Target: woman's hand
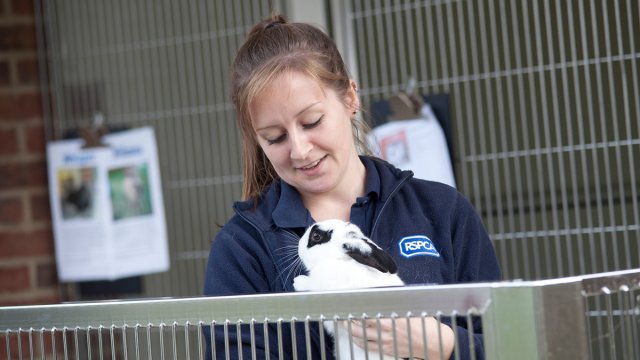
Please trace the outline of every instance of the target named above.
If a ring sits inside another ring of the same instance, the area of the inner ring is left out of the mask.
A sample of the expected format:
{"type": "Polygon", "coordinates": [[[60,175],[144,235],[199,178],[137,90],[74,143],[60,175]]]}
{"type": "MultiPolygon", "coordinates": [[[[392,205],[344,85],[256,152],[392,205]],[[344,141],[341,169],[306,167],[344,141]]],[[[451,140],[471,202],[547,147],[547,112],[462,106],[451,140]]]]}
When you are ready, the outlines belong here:
{"type": "Polygon", "coordinates": [[[394,356],[394,332],[396,337],[397,357],[402,358],[424,358],[427,354],[429,359],[449,359],[454,349],[455,336],[452,329],[448,326],[439,322],[433,317],[422,318],[418,317],[398,318],[393,321],[389,319],[372,319],[366,320],[366,340],[363,328],[363,321],[353,320],[351,326],[353,341],[357,345],[364,349],[367,341],[367,350],[377,352],[380,345],[384,354],[394,356]],[[426,332],[427,344],[424,344],[423,321],[426,332]],[[380,329],[380,338],[378,338],[378,321],[380,329]],[[407,325],[407,319],[409,323],[410,333],[407,325]]]}

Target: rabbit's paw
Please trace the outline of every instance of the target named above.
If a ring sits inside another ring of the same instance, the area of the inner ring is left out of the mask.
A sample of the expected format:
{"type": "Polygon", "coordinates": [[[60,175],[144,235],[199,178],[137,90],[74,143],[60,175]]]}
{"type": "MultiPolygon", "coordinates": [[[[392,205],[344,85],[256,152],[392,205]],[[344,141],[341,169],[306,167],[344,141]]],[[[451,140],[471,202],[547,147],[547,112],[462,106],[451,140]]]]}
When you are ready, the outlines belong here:
{"type": "Polygon", "coordinates": [[[311,285],[309,276],[305,275],[300,275],[296,277],[295,277],[293,281],[293,286],[296,291],[306,291],[311,289],[310,286],[311,285]]]}

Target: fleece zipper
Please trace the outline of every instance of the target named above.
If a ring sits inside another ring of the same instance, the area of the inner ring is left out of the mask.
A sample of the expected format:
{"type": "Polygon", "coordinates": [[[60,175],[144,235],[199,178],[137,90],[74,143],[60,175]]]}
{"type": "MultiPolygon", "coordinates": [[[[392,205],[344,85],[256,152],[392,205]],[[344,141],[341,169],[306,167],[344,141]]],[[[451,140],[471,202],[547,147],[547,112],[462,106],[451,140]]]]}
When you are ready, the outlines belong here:
{"type": "Polygon", "coordinates": [[[392,198],[407,181],[413,176],[413,172],[409,171],[400,181],[389,195],[386,200],[383,204],[374,221],[371,231],[371,237],[375,242],[375,232],[384,211],[388,204],[392,198]]]}

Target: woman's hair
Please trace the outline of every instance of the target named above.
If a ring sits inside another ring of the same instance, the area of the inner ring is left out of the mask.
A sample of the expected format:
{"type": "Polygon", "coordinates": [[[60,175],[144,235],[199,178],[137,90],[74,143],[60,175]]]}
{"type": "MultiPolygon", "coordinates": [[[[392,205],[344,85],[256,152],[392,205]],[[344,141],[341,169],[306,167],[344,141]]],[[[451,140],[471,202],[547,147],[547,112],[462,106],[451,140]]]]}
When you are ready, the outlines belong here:
{"type": "MultiPolygon", "coordinates": [[[[252,122],[250,109],[253,102],[277,77],[286,72],[295,71],[314,78],[320,84],[335,91],[340,99],[344,99],[351,86],[350,78],[342,58],[333,40],[320,29],[306,23],[288,23],[281,15],[275,15],[255,25],[248,34],[243,45],[239,49],[231,69],[231,98],[235,107],[243,141],[243,199],[257,199],[260,195],[278,176],[275,170],[258,144],[252,122]]],[[[356,146],[361,153],[369,154],[366,138],[369,128],[365,122],[354,117],[352,125],[356,146]]]]}

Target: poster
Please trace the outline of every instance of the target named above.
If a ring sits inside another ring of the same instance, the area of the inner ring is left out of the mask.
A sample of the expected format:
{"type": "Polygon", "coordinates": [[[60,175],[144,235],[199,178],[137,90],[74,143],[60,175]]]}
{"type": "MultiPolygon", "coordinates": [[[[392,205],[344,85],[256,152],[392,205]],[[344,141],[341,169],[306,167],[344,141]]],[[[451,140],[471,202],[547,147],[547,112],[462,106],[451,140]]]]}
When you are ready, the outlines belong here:
{"type": "Polygon", "coordinates": [[[161,184],[154,131],[149,127],[109,134],[103,137],[104,147],[82,149],[83,139],[78,139],[50,142],[47,147],[50,199],[58,274],[60,282],[76,281],[109,280],[157,272],[167,271],[169,267],[168,245],[161,184]]]}
{"type": "Polygon", "coordinates": [[[455,187],[456,185],[446,139],[444,132],[430,106],[426,103],[421,110],[420,116],[415,119],[390,121],[373,129],[370,138],[374,154],[386,160],[400,169],[412,170],[416,178],[440,182],[455,187]]]}

